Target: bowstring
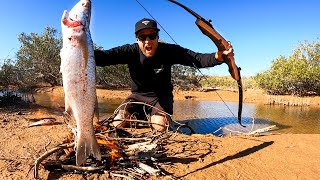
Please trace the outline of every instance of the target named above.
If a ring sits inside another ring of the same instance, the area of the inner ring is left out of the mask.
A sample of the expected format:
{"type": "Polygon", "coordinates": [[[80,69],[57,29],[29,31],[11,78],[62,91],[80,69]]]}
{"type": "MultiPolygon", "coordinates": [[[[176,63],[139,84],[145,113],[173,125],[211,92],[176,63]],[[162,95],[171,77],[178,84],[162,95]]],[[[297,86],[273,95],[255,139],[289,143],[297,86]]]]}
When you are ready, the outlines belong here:
{"type": "MultiPolygon", "coordinates": [[[[138,1],[140,0],[135,0],[149,15],[155,22],[156,20],[156,22],[161,28],[169,37],[177,46],[178,44],[174,39],[165,29],[156,19],[143,5],[138,1]]],[[[200,74],[211,87],[212,85],[208,79],[201,71],[189,58],[190,57],[186,58],[191,62],[193,66],[200,74]]],[[[232,114],[235,119],[236,117],[235,115],[230,108],[223,99],[217,91],[214,91],[218,96],[227,108],[231,114],[232,114]]]]}

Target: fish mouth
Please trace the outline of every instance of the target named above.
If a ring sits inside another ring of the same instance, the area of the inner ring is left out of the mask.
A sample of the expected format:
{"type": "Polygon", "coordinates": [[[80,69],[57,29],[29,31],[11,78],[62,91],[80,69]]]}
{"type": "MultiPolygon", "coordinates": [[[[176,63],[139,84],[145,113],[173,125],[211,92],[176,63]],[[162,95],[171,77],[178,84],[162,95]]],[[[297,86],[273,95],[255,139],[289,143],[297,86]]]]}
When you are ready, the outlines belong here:
{"type": "Polygon", "coordinates": [[[84,26],[84,25],[81,21],[75,20],[69,17],[70,22],[71,22],[75,25],[72,27],[84,26]]]}
{"type": "Polygon", "coordinates": [[[77,28],[85,25],[80,21],[76,20],[75,20],[70,17],[68,18],[63,18],[63,19],[62,21],[64,25],[65,25],[69,28],[77,28]]]}

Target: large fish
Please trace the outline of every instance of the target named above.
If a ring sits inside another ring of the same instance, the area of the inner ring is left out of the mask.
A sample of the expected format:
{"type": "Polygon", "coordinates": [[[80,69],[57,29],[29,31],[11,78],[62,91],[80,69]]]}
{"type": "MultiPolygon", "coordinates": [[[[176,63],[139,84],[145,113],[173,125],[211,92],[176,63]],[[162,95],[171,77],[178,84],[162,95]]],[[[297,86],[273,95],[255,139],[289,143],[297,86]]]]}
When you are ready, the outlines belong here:
{"type": "Polygon", "coordinates": [[[76,134],[75,139],[76,147],[76,165],[79,166],[86,162],[87,157],[91,155],[98,160],[101,160],[101,153],[95,137],[93,122],[93,118],[98,119],[95,72],[96,68],[94,57],[94,50],[89,27],[91,15],[91,0],[80,0],[72,9],[67,17],[67,10],[64,11],[61,21],[63,42],[63,46],[60,53],[61,59],[61,65],[60,70],[62,74],[65,99],[65,111],[76,121],[76,134]]]}

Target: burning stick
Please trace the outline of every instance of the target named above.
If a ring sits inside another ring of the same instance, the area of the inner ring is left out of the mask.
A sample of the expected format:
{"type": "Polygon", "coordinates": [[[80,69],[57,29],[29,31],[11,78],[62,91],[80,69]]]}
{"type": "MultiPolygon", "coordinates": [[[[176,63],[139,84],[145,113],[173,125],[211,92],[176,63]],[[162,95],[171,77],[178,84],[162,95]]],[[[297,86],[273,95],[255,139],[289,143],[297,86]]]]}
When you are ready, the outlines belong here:
{"type": "Polygon", "coordinates": [[[146,164],[144,164],[146,159],[147,160],[157,161],[156,157],[161,157],[161,144],[171,137],[172,132],[168,132],[160,134],[153,132],[138,134],[132,136],[130,133],[125,135],[129,137],[108,137],[118,132],[105,125],[95,126],[96,138],[102,152],[104,152],[102,155],[103,167],[101,163],[89,165],[85,167],[72,165],[74,159],[70,153],[74,151],[72,147],[74,147],[74,137],[71,132],[67,138],[67,140],[63,141],[64,144],[58,146],[46,152],[34,162],[34,177],[38,179],[38,171],[40,163],[47,167],[62,169],[69,171],[75,170],[85,172],[93,172],[95,171],[108,173],[112,176],[116,177],[140,179],[143,176],[148,175],[159,176],[161,173],[160,169],[156,169],[146,164]],[[61,152],[65,152],[68,162],[60,162],[57,155],[57,161],[53,161],[47,164],[43,163],[44,160],[52,154],[61,152]],[[112,167],[112,165],[118,165],[119,172],[114,169],[110,172],[104,168],[112,167]],[[142,160],[144,163],[137,161],[142,160]],[[107,161],[110,164],[106,164],[107,161]]]}
{"type": "Polygon", "coordinates": [[[38,179],[38,168],[40,163],[46,158],[56,152],[62,149],[73,147],[75,144],[76,143],[71,143],[69,144],[63,144],[56,147],[46,152],[35,161],[34,170],[34,178],[37,179],[38,179]]]}

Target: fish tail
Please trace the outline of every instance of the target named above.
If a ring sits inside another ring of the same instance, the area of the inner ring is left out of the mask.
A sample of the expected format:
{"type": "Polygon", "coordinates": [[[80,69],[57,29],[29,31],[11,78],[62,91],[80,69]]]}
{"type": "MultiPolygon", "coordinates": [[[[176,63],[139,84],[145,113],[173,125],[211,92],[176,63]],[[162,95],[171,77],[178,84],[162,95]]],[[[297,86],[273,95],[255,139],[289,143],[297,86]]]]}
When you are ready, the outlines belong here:
{"type": "Polygon", "coordinates": [[[99,146],[96,141],[95,136],[83,136],[83,137],[80,135],[77,141],[76,154],[76,165],[79,166],[85,163],[88,156],[92,155],[92,156],[98,160],[101,160],[101,154],[99,146]]]}

